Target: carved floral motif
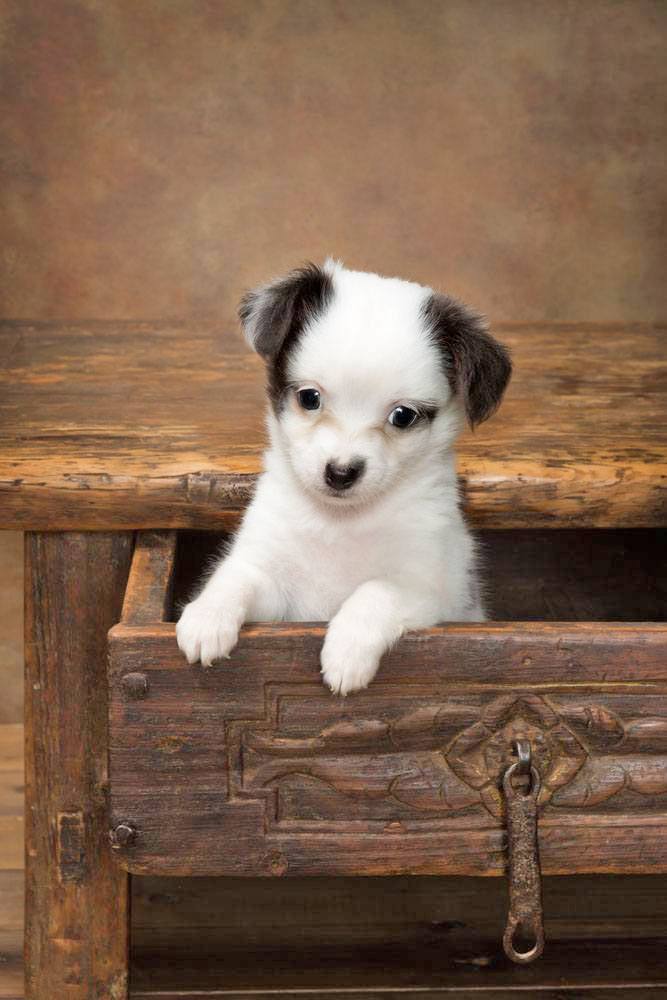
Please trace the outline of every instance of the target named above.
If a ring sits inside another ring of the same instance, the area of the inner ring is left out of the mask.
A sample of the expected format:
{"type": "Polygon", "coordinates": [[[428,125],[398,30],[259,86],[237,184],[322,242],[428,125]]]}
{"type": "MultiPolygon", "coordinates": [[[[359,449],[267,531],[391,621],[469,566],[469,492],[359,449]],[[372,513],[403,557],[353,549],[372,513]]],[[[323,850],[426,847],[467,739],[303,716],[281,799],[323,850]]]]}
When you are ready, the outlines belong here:
{"type": "Polygon", "coordinates": [[[568,783],[581,768],[587,756],[587,750],[550,705],[537,695],[527,694],[517,699],[515,695],[501,696],[486,706],[481,719],[459,734],[447,752],[446,758],[455,773],[468,785],[477,789],[486,808],[495,815],[501,815],[503,806],[500,788],[503,773],[511,762],[512,748],[515,740],[522,738],[530,742],[534,762],[540,773],[542,782],[539,804],[545,804],[557,789],[568,783]]]}
{"type": "Polygon", "coordinates": [[[667,795],[667,717],[644,717],[623,722],[608,706],[515,692],[503,693],[474,706],[460,698],[414,705],[400,714],[400,698],[382,709],[386,718],[347,717],[327,722],[328,702],[318,722],[311,703],[308,723],[283,725],[277,697],[272,719],[261,724],[244,724],[238,731],[240,768],[238,793],[244,796],[275,795],[277,819],[337,822],[350,820],[416,822],[460,815],[501,817],[503,805],[500,789],[502,774],[510,762],[514,739],[529,739],[542,780],[541,807],[570,809],[598,807],[623,791],[652,797],[667,795]]]}

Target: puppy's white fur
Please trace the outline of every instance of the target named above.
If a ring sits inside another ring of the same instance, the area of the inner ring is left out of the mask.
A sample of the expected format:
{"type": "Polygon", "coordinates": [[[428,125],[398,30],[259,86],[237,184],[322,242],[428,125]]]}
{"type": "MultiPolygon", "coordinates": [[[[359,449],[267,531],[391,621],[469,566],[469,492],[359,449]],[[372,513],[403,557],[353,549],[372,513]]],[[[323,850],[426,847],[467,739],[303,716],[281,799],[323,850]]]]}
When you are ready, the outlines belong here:
{"type": "MultiPolygon", "coordinates": [[[[243,622],[262,620],[325,620],[330,622],[321,654],[321,674],[332,691],[344,695],[367,686],[376,673],[383,653],[407,631],[445,621],[484,620],[475,568],[475,547],[460,512],[452,446],[465,418],[463,396],[452,388],[442,350],[424,320],[423,308],[433,290],[409,282],[352,271],[330,261],[323,267],[334,293],[325,307],[309,315],[286,358],[281,356],[286,388],[268,417],[270,445],[265,455],[265,469],[228,554],[218,564],[197,598],[187,605],[177,626],[177,642],[189,661],[208,665],[231,654],[243,622]],[[327,462],[342,466],[363,459],[366,470],[350,488],[335,494],[324,480],[327,462]],[[404,431],[389,424],[388,417],[398,404],[425,406],[437,412],[404,431]],[[321,408],[312,412],[299,407],[297,389],[313,386],[320,392],[321,408]]],[[[244,315],[248,341],[258,347],[260,318],[273,286],[257,291],[244,315]]]]}

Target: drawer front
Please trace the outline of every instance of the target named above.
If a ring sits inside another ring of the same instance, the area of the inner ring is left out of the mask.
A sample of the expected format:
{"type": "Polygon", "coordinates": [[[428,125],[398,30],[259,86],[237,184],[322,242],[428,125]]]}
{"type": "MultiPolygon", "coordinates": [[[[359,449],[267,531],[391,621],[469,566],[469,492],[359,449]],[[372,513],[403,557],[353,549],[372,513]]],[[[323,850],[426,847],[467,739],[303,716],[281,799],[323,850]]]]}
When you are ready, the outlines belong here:
{"type": "Polygon", "coordinates": [[[500,874],[506,870],[506,838],[500,782],[516,738],[529,739],[542,780],[539,830],[542,867],[545,873],[667,871],[667,627],[659,625],[498,624],[449,626],[407,636],[386,659],[371,689],[345,699],[333,697],[320,683],[318,660],[323,631],[317,627],[261,626],[246,629],[231,660],[209,669],[186,666],[176,647],[173,625],[119,626],[111,632],[110,705],[110,775],[112,823],[132,826],[135,835],[116,852],[124,867],[141,874],[500,874]]]}

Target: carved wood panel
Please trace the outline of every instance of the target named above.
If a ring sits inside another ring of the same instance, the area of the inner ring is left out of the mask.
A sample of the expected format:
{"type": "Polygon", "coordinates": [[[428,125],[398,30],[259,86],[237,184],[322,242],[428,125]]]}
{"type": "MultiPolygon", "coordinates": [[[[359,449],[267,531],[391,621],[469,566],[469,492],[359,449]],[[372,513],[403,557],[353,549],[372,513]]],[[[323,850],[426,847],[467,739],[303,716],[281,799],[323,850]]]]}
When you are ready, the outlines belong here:
{"type": "Polygon", "coordinates": [[[667,699],[654,706],[656,714],[624,720],[619,713],[628,708],[611,694],[602,701],[591,695],[576,698],[540,695],[524,691],[455,696],[438,703],[429,691],[378,695],[375,716],[349,709],[341,717],[322,693],[292,694],[278,686],[267,691],[267,719],[259,723],[229,722],[230,800],[262,797],[266,803],[267,829],[276,829],[286,822],[307,829],[345,826],[363,820],[372,828],[394,820],[413,825],[458,816],[474,816],[481,822],[502,817],[501,778],[510,761],[514,739],[529,739],[542,780],[541,802],[545,818],[563,810],[583,809],[602,811],[615,808],[619,796],[635,810],[663,805],[667,812],[667,699]]]}
{"type": "Polygon", "coordinates": [[[390,656],[375,684],[368,691],[345,700],[332,697],[321,685],[316,663],[322,630],[279,627],[249,630],[229,666],[207,670],[183,665],[173,643],[173,626],[158,625],[152,631],[119,626],[112,640],[111,793],[114,821],[132,823],[137,837],[119,854],[130,870],[172,873],[383,873],[403,871],[491,874],[504,869],[504,819],[500,784],[515,738],[529,739],[542,778],[540,833],[545,871],[618,871],[667,870],[667,628],[568,626],[554,626],[452,627],[406,638],[390,656]],[[147,679],[145,697],[127,696],[122,677],[142,671],[147,679]]]}

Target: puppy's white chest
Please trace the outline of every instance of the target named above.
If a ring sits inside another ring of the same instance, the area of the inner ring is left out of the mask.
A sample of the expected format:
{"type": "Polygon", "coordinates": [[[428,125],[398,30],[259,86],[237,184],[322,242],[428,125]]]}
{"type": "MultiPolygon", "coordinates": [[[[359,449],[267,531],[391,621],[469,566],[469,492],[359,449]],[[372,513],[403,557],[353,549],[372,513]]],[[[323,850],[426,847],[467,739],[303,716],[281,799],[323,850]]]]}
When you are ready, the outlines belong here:
{"type": "Polygon", "coordinates": [[[304,536],[298,540],[295,546],[285,557],[285,571],[284,583],[287,600],[287,619],[292,620],[329,620],[357,587],[367,580],[387,575],[392,563],[378,544],[378,539],[365,540],[336,533],[329,533],[329,537],[304,536]]]}

